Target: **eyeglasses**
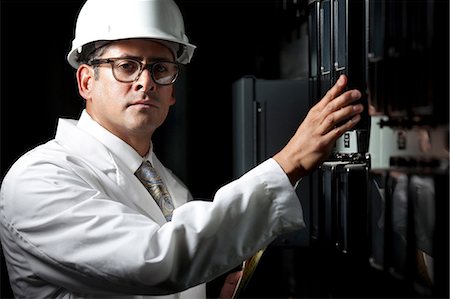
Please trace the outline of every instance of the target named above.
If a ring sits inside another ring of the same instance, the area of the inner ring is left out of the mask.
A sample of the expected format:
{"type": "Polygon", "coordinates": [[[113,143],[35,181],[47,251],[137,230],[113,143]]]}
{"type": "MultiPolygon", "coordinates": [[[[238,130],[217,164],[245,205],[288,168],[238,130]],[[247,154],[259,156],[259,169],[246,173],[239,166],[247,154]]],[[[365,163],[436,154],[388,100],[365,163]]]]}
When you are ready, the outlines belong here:
{"type": "Polygon", "coordinates": [[[144,69],[148,69],[154,82],[160,85],[172,85],[176,80],[179,73],[179,64],[175,62],[161,61],[145,64],[134,58],[110,58],[106,59],[93,59],[88,64],[92,66],[110,63],[111,64],[112,72],[115,79],[120,82],[129,83],[137,81],[144,70],[144,69]]]}

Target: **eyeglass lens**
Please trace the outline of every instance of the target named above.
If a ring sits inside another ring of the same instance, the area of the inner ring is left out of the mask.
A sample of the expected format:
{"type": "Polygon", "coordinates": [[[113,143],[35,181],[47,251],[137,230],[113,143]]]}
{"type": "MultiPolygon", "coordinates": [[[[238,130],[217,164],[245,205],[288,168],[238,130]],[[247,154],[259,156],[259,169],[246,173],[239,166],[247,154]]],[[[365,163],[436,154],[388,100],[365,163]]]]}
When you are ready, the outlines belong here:
{"type": "Polygon", "coordinates": [[[150,67],[150,71],[153,79],[156,83],[163,85],[171,84],[175,81],[178,74],[178,68],[177,64],[169,62],[158,62],[144,66],[137,61],[129,59],[121,59],[116,61],[113,65],[114,74],[117,80],[127,82],[131,82],[136,80],[141,73],[141,67],[150,67]]]}

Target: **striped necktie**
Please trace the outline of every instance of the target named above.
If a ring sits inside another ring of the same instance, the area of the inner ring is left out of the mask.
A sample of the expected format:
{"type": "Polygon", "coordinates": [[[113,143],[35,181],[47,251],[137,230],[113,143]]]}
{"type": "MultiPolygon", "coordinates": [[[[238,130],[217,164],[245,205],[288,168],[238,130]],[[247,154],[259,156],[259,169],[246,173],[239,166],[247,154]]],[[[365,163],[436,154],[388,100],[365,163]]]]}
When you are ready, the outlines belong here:
{"type": "Polygon", "coordinates": [[[172,215],[174,208],[173,203],[165,185],[160,177],[149,161],[144,161],[138,169],[135,174],[154,199],[160,208],[163,214],[167,221],[171,221],[172,215]]]}

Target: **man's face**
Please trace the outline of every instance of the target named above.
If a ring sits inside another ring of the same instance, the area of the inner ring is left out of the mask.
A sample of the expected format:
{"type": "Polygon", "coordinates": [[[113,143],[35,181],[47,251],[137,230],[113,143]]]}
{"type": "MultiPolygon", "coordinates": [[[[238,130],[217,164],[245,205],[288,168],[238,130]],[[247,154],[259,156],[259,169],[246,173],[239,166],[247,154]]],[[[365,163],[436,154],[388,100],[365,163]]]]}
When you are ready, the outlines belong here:
{"type": "MultiPolygon", "coordinates": [[[[108,130],[126,142],[136,138],[150,139],[153,133],[166,119],[170,106],[174,104],[173,85],[162,86],[155,83],[148,69],[144,70],[137,81],[129,83],[118,82],[114,77],[111,64],[106,63],[98,66],[98,75],[95,79],[93,67],[89,67],[84,71],[90,74],[86,85],[88,92],[83,95],[86,100],[86,109],[90,116],[108,130]]],[[[107,47],[100,57],[95,57],[100,59],[134,57],[144,63],[150,63],[156,61],[174,61],[173,54],[167,47],[154,41],[139,39],[133,39],[114,42],[107,47]]]]}

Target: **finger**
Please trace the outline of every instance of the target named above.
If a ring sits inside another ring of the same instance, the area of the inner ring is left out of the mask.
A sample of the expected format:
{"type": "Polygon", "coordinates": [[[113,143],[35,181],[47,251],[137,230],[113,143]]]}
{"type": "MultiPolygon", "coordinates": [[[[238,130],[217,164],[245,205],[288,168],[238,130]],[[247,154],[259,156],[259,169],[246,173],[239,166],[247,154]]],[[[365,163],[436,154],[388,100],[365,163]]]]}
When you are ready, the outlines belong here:
{"type": "Polygon", "coordinates": [[[338,97],[329,102],[325,108],[320,111],[320,115],[319,118],[324,120],[324,121],[328,123],[332,121],[335,123],[339,122],[335,120],[336,116],[330,115],[331,114],[348,106],[352,103],[360,99],[361,97],[361,93],[357,90],[352,90],[344,93],[338,97]]]}
{"type": "Polygon", "coordinates": [[[355,114],[351,119],[339,126],[338,125],[335,129],[334,128],[335,132],[336,139],[340,137],[346,132],[350,130],[361,120],[361,115],[359,114],[355,114]]]}
{"type": "Polygon", "coordinates": [[[346,120],[357,114],[361,113],[363,110],[363,105],[359,104],[355,105],[349,105],[343,108],[333,112],[326,116],[326,117],[323,122],[320,126],[319,130],[322,132],[326,133],[328,132],[340,124],[342,124],[346,120]]]}
{"type": "Polygon", "coordinates": [[[328,103],[327,107],[329,111],[335,111],[344,107],[345,107],[361,98],[361,94],[358,90],[354,89],[356,90],[351,90],[347,91],[338,97],[334,99],[328,103]]]}
{"type": "Polygon", "coordinates": [[[317,104],[321,110],[332,100],[340,95],[344,89],[347,83],[347,78],[345,75],[341,75],[332,88],[330,88],[320,102],[317,104]]]}
{"type": "Polygon", "coordinates": [[[323,137],[323,142],[329,144],[333,143],[346,132],[351,129],[359,122],[361,118],[360,114],[356,114],[349,120],[341,125],[336,127],[331,130],[326,134],[323,137]]]}

